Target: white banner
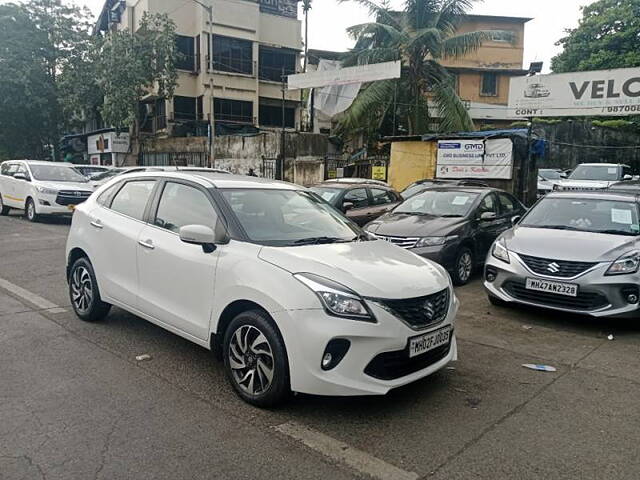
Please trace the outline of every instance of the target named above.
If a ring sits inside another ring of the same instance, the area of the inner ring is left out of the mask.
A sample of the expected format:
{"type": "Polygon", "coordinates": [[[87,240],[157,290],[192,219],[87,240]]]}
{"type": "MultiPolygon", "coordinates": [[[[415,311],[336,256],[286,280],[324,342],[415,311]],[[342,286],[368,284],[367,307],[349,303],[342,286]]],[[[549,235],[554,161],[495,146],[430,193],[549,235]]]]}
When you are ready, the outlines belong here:
{"type": "Polygon", "coordinates": [[[395,78],[400,78],[401,72],[401,61],[396,61],[342,68],[335,70],[321,71],[291,75],[288,76],[288,82],[287,86],[288,90],[344,85],[362,83],[395,78]]]}
{"type": "Polygon", "coordinates": [[[624,69],[530,76],[512,78],[510,84],[509,107],[516,117],[551,117],[574,116],[613,116],[636,115],[640,113],[640,68],[624,69]]]}
{"type": "Polygon", "coordinates": [[[128,153],[130,142],[129,133],[121,133],[118,135],[114,132],[104,132],[106,133],[88,136],[87,142],[88,154],[111,153],[128,153]]]}
{"type": "Polygon", "coordinates": [[[511,139],[490,139],[485,141],[481,140],[444,140],[438,142],[438,148],[436,177],[446,179],[478,178],[483,179],[511,179],[513,168],[513,145],[511,139]]]}

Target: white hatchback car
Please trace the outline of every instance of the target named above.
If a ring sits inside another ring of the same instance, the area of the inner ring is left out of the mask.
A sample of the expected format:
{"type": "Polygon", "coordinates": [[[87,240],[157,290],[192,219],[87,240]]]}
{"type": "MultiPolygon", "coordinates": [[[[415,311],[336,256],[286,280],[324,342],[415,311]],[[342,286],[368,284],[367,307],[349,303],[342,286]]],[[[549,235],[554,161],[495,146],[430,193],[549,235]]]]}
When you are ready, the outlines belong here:
{"type": "Polygon", "coordinates": [[[294,185],[250,177],[204,172],[150,172],[118,176],[75,210],[66,250],[70,298],[76,314],[85,321],[101,320],[114,304],[204,347],[221,353],[230,383],[244,400],[258,406],[274,405],[292,391],[324,395],[378,395],[431,374],[458,357],[453,323],[459,306],[448,275],[444,268],[385,241],[373,240],[312,192],[294,185]]]}
{"type": "Polygon", "coordinates": [[[41,161],[20,160],[18,161],[5,161],[0,166],[0,214],[7,215],[10,209],[23,209],[28,220],[37,222],[39,215],[62,214],[71,214],[75,206],[85,201],[94,191],[87,178],[73,168],[72,164],[41,161]]]}

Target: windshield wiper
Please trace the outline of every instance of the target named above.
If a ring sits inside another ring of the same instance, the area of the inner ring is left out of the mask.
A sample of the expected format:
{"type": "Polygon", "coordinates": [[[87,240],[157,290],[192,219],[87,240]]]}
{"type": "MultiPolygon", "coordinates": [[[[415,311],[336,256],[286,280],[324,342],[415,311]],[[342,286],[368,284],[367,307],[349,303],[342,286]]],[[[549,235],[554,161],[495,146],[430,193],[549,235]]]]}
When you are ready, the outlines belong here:
{"type": "Polygon", "coordinates": [[[461,218],[465,217],[462,215],[454,214],[451,214],[447,215],[442,215],[439,217],[444,218],[461,218]]]}
{"type": "Polygon", "coordinates": [[[603,230],[590,230],[588,231],[593,233],[610,234],[621,235],[632,236],[638,236],[638,233],[635,233],[627,231],[612,229],[607,229],[603,230]]]}
{"type": "Polygon", "coordinates": [[[322,236],[317,237],[312,237],[300,239],[294,242],[295,245],[313,245],[322,244],[341,243],[345,243],[353,241],[353,240],[346,239],[334,237],[322,236]]]}
{"type": "Polygon", "coordinates": [[[532,228],[551,229],[560,230],[581,231],[589,231],[587,230],[578,228],[570,226],[564,225],[540,225],[524,224],[520,226],[532,228]]]}

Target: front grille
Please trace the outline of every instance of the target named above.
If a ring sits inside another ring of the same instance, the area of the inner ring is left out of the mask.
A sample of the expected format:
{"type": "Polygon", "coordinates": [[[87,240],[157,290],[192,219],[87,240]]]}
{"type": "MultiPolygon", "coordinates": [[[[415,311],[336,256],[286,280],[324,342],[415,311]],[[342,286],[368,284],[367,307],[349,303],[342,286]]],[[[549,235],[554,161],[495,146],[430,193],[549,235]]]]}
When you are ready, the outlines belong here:
{"type": "Polygon", "coordinates": [[[447,344],[412,358],[409,358],[409,353],[408,346],[404,349],[400,351],[386,352],[378,355],[365,367],[364,373],[370,376],[382,380],[392,380],[406,376],[426,368],[436,363],[444,358],[449,354],[451,347],[451,341],[447,344]]]}
{"type": "Polygon", "coordinates": [[[578,276],[598,264],[591,262],[578,262],[559,260],[548,259],[518,254],[522,260],[530,270],[537,274],[555,277],[570,278],[578,276]]]}
{"type": "Polygon", "coordinates": [[[378,238],[389,242],[395,245],[397,245],[403,248],[408,249],[414,248],[420,238],[418,237],[408,237],[388,236],[373,234],[378,238]]]}
{"type": "Polygon", "coordinates": [[[592,311],[607,306],[609,302],[606,296],[597,292],[588,292],[580,291],[576,297],[565,296],[547,292],[542,292],[526,289],[524,283],[511,281],[505,283],[503,287],[506,292],[514,298],[524,301],[541,305],[581,311],[592,311]]]}
{"type": "Polygon", "coordinates": [[[63,190],[59,191],[56,199],[56,203],[60,205],[66,206],[71,205],[76,205],[81,203],[85,201],[91,196],[92,192],[88,191],[67,191],[63,190]]]}
{"type": "Polygon", "coordinates": [[[449,288],[442,291],[432,295],[407,299],[393,300],[382,299],[378,301],[385,306],[394,315],[402,320],[414,329],[421,329],[435,325],[443,321],[447,317],[450,297],[449,288]]]}

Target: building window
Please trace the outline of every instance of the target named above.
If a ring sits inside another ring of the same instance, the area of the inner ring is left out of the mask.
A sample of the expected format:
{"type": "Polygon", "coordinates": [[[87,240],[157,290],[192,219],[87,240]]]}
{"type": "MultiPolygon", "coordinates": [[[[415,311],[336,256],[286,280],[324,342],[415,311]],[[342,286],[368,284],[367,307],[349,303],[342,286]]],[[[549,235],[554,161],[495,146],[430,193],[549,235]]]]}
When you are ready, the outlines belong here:
{"type": "Polygon", "coordinates": [[[149,133],[155,133],[166,128],[166,104],[165,99],[158,99],[152,103],[151,102],[139,104],[140,108],[140,128],[142,132],[149,133]]]}
{"type": "Polygon", "coordinates": [[[216,122],[244,124],[253,124],[253,103],[254,102],[216,98],[214,100],[214,117],[216,122]]]}
{"type": "Polygon", "coordinates": [[[491,40],[494,42],[507,43],[512,43],[516,36],[516,32],[512,31],[506,31],[496,30],[490,32],[491,40]]]}
{"type": "Polygon", "coordinates": [[[176,46],[179,54],[177,59],[176,68],[181,70],[194,71],[196,62],[195,47],[195,41],[194,37],[180,35],[176,35],[176,46]]]}
{"type": "Polygon", "coordinates": [[[176,120],[195,121],[197,117],[196,104],[196,98],[193,97],[175,96],[173,100],[174,108],[174,119],[176,120]]]}
{"type": "Polygon", "coordinates": [[[481,96],[498,96],[498,74],[494,72],[489,72],[487,73],[483,73],[481,79],[481,96]]]}
{"type": "MultiPolygon", "coordinates": [[[[266,127],[282,127],[282,105],[268,104],[261,103],[259,106],[259,125],[266,127]]],[[[285,106],[284,117],[284,123],[286,128],[295,128],[295,114],[296,110],[295,107],[285,106]]]]}
{"type": "Polygon", "coordinates": [[[260,79],[281,82],[284,68],[284,75],[290,75],[296,73],[296,62],[297,54],[293,51],[282,49],[277,49],[260,46],[259,51],[259,75],[260,79]]]}
{"type": "Polygon", "coordinates": [[[250,41],[215,35],[213,37],[213,70],[235,73],[251,75],[253,74],[252,42],[250,41]]]}

